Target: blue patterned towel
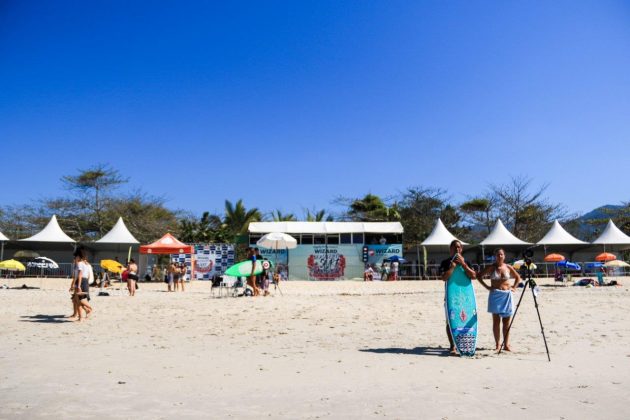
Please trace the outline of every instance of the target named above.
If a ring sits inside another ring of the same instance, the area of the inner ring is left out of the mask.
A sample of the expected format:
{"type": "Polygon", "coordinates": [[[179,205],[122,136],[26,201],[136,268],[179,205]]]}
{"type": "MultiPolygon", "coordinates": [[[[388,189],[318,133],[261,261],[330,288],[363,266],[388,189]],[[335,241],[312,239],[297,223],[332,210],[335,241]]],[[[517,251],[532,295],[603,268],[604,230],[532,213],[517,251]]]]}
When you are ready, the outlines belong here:
{"type": "Polygon", "coordinates": [[[500,317],[504,318],[512,316],[514,311],[513,304],[512,292],[509,290],[500,290],[494,289],[490,291],[488,301],[488,312],[499,315],[500,317]]]}

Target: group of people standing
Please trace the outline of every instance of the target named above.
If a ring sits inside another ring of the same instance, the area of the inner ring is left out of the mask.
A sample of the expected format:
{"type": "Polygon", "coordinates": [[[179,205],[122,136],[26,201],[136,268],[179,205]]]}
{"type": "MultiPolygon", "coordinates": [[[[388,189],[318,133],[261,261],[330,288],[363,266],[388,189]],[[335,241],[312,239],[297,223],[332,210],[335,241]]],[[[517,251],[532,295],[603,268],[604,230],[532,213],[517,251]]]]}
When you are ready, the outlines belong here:
{"type": "MultiPolygon", "coordinates": [[[[477,272],[470,267],[462,255],[463,247],[461,241],[453,240],[450,245],[450,257],[442,261],[440,268],[441,277],[443,281],[447,281],[457,266],[461,266],[466,274],[471,280],[476,279],[489,291],[488,304],[488,312],[492,314],[493,322],[493,334],[495,342],[495,350],[500,351],[501,323],[505,351],[512,351],[509,341],[509,325],[514,312],[513,293],[521,282],[521,278],[517,271],[510,265],[505,263],[505,252],[501,248],[494,250],[495,262],[491,265],[477,272]],[[488,275],[490,279],[490,285],[483,280],[488,275]]],[[[448,323],[446,329],[450,345],[451,355],[456,353],[454,341],[448,323]]]]}
{"type": "Polygon", "coordinates": [[[185,278],[187,271],[187,266],[183,263],[179,263],[172,261],[164,270],[164,280],[167,284],[168,292],[176,292],[179,288],[183,293],[185,290],[185,278]]]}
{"type": "Polygon", "coordinates": [[[378,272],[369,264],[367,264],[364,273],[364,281],[370,281],[374,280],[375,274],[379,274],[382,281],[394,281],[399,280],[399,261],[392,261],[391,263],[388,261],[383,261],[378,271],[378,272]]]}

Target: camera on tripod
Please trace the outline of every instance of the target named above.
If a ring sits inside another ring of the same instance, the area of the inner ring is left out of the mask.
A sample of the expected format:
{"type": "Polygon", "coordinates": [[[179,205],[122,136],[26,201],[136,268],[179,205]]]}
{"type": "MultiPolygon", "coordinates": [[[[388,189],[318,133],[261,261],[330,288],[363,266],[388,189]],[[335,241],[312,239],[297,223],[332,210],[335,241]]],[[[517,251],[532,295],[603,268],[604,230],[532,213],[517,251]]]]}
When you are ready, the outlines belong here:
{"type": "Polygon", "coordinates": [[[532,263],[532,258],[534,254],[533,250],[529,248],[524,251],[523,250],[522,256],[526,267],[529,268],[532,263]]]}

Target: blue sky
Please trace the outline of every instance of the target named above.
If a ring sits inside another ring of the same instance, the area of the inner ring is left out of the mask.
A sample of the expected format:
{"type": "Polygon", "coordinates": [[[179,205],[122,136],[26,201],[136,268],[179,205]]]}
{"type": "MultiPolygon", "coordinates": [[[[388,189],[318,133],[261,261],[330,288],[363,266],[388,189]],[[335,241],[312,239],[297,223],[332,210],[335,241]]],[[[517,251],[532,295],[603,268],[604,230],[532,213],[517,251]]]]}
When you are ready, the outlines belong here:
{"type": "Polygon", "coordinates": [[[296,2],[87,2],[5,1],[0,4],[0,174],[5,186],[0,204],[19,204],[64,193],[59,178],[98,163],[108,163],[131,180],[127,187],[167,198],[167,206],[199,214],[203,211],[222,212],[224,200],[242,198],[247,206],[303,214],[303,209],[331,209],[336,196],[360,197],[369,192],[386,197],[414,185],[445,188],[455,203],[486,189],[488,183],[506,183],[510,176],[529,175],[536,185],[550,183],[547,196],[578,214],[604,204],[630,200],[627,181],[630,128],[630,3],[621,1],[495,2],[448,1],[296,2]]]}

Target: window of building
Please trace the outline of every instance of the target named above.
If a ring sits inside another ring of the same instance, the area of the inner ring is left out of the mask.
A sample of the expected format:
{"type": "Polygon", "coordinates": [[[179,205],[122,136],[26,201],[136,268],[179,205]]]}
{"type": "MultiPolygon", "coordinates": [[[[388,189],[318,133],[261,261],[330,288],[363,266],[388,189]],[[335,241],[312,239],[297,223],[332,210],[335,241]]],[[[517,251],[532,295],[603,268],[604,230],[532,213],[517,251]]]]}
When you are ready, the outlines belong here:
{"type": "Polygon", "coordinates": [[[343,244],[351,244],[352,242],[352,234],[348,233],[344,233],[340,234],[340,243],[343,244]]]}
{"type": "Polygon", "coordinates": [[[313,243],[313,235],[311,234],[302,234],[301,244],[308,245],[312,245],[313,243]]]}
{"type": "Polygon", "coordinates": [[[319,245],[321,244],[325,244],[326,242],[326,236],[317,234],[318,235],[313,235],[313,244],[319,245]]]}
{"type": "Polygon", "coordinates": [[[362,233],[353,233],[352,236],[352,242],[355,244],[364,244],[364,234],[362,233]]]}
{"type": "Polygon", "coordinates": [[[335,244],[335,245],[340,243],[339,234],[329,234],[326,239],[328,244],[335,244]]]}

